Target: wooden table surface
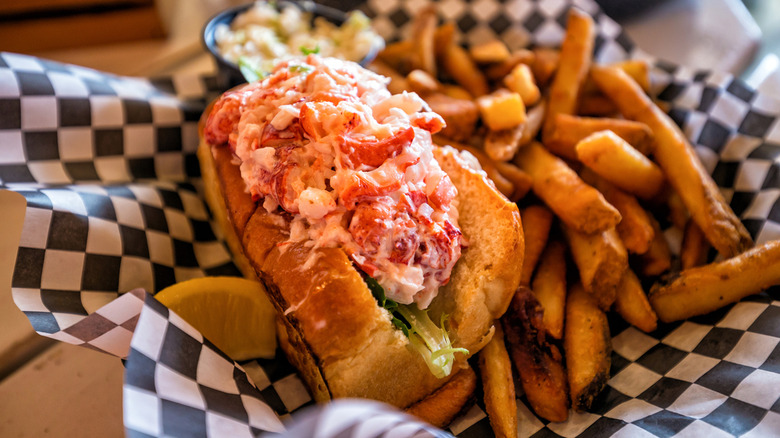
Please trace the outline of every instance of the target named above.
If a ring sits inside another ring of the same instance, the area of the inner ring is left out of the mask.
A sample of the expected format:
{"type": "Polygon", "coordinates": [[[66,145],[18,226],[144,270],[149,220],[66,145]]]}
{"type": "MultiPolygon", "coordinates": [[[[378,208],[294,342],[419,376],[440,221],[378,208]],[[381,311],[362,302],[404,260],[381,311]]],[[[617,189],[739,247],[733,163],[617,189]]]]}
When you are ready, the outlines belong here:
{"type": "MultiPolygon", "coordinates": [[[[21,218],[14,222],[11,214],[3,220],[3,233],[0,237],[0,369],[0,437],[77,436],[119,437],[125,435],[122,423],[122,384],[123,368],[119,359],[86,349],[51,341],[34,333],[27,319],[13,304],[10,289],[10,279],[21,229],[21,218]]],[[[200,45],[199,35],[202,25],[215,10],[228,6],[229,0],[168,0],[159,2],[164,18],[170,27],[170,37],[165,40],[35,54],[50,59],[82,65],[119,74],[140,76],[174,74],[181,72],[212,72],[214,67],[200,45]]],[[[673,59],[686,54],[669,52],[669,47],[659,47],[650,30],[655,26],[673,25],[678,27],[663,30],[665,35],[676,33],[679,40],[690,31],[678,20],[670,20],[669,15],[686,11],[696,17],[706,14],[726,20],[745,21],[739,0],[681,0],[673,7],[632,18],[624,23],[628,32],[646,51],[673,59]]],[[[750,56],[758,41],[737,44],[738,52],[727,58],[712,46],[714,39],[709,39],[701,50],[686,46],[680,49],[696,54],[699,66],[740,73],[750,64],[750,70],[755,70],[759,63],[750,56]]],[[[0,203],[6,211],[24,211],[15,193],[0,192],[0,203]]],[[[762,15],[765,39],[780,32],[779,20],[770,21],[762,15]]],[[[749,1],[752,12],[772,8],[773,0],[749,1]]],[[[776,69],[768,74],[768,83],[780,83],[776,69]]],[[[769,40],[769,48],[777,53],[778,41],[769,40]]],[[[699,31],[715,36],[702,22],[699,31]]],[[[761,47],[762,55],[766,54],[766,45],[761,47]]]]}

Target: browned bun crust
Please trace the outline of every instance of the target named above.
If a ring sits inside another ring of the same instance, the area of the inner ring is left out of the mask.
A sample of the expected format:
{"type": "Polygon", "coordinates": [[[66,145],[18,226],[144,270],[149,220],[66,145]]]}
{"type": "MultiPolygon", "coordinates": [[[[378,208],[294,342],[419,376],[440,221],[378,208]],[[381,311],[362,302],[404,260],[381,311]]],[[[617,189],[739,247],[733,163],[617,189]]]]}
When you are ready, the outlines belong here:
{"type": "MultiPolygon", "coordinates": [[[[226,146],[209,145],[202,140],[198,152],[208,204],[223,230],[227,242],[246,276],[255,273],[264,284],[279,314],[280,342],[291,363],[297,367],[317,401],[343,397],[359,397],[379,400],[404,408],[424,398],[446,383],[450,378],[438,379],[430,372],[419,354],[409,347],[407,338],[392,325],[389,314],[379,306],[347,255],[339,248],[318,249],[316,261],[311,269],[302,269],[311,252],[303,243],[286,243],[289,233],[289,217],[267,211],[255,204],[247,194],[237,166],[232,161],[232,154],[226,146]]],[[[459,191],[460,226],[469,245],[453,271],[452,279],[431,305],[435,322],[443,312],[447,314],[454,346],[467,348],[471,354],[476,353],[492,337],[494,320],[504,313],[518,284],[524,248],[518,209],[488,183],[483,172],[467,169],[451,150],[438,150],[436,157],[459,191]]],[[[458,353],[452,375],[466,366],[466,357],[458,353]]]]}

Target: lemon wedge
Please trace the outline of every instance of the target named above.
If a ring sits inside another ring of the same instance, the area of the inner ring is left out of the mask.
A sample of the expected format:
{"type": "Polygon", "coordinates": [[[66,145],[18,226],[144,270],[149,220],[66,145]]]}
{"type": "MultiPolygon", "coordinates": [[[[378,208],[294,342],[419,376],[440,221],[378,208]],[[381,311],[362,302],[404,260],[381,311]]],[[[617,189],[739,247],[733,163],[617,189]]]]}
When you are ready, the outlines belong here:
{"type": "Polygon", "coordinates": [[[160,302],[183,318],[232,359],[238,361],[259,358],[273,358],[276,350],[275,317],[275,310],[266,295],[265,288],[259,282],[237,277],[204,277],[189,280],[169,286],[154,296],[160,302]]]}

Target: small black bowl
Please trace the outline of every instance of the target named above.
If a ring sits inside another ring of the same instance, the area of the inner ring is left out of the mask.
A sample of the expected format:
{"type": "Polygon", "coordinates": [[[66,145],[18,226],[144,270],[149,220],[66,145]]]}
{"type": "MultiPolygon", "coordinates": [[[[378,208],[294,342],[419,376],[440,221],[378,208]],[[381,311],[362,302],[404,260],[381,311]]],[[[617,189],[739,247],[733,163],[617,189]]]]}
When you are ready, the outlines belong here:
{"type": "MultiPolygon", "coordinates": [[[[221,89],[226,90],[246,82],[239,69],[238,65],[226,59],[219,53],[215,39],[215,30],[219,24],[231,24],[235,17],[253,6],[254,2],[224,10],[210,19],[203,28],[202,37],[203,44],[215,60],[217,67],[217,82],[221,89]]],[[[298,2],[281,0],[276,5],[280,9],[290,5],[297,7],[303,11],[311,14],[312,18],[322,17],[336,25],[342,25],[347,19],[347,14],[339,10],[309,1],[302,1],[298,2]]],[[[371,63],[381,49],[381,45],[375,45],[359,63],[364,67],[371,63]]]]}

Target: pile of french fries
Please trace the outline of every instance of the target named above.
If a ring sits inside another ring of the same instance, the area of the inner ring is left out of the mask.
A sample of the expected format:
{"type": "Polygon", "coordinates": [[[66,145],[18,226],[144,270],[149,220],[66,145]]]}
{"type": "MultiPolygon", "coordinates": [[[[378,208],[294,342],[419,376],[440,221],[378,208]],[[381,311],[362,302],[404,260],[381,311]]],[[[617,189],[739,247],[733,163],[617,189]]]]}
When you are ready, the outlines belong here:
{"type": "Polygon", "coordinates": [[[569,14],[566,34],[560,49],[539,48],[512,52],[498,39],[465,49],[456,42],[454,23],[439,24],[435,9],[425,9],[415,18],[410,38],[388,45],[373,65],[374,70],[391,78],[391,92],[416,91],[446,120],[448,127],[434,137],[435,143],[467,151],[476,157],[499,191],[520,205],[525,239],[525,256],[520,286],[491,343],[480,352],[479,362],[488,414],[496,436],[517,436],[517,422],[512,361],[529,403],[537,415],[551,421],[566,421],[570,409],[587,410],[609,379],[611,340],[605,312],[612,310],[641,331],[653,332],[659,319],[667,323],[706,313],[780,282],[780,241],[774,241],[755,247],[745,227],[733,213],[682,132],[650,96],[649,66],[641,61],[627,61],[611,65],[594,65],[592,59],[596,27],[588,15],[573,7],[569,14]],[[673,257],[658,220],[678,228],[684,236],[679,257],[673,257]],[[706,265],[711,247],[719,253],[720,261],[706,265]],[[648,298],[642,280],[654,282],[648,298]]]}

